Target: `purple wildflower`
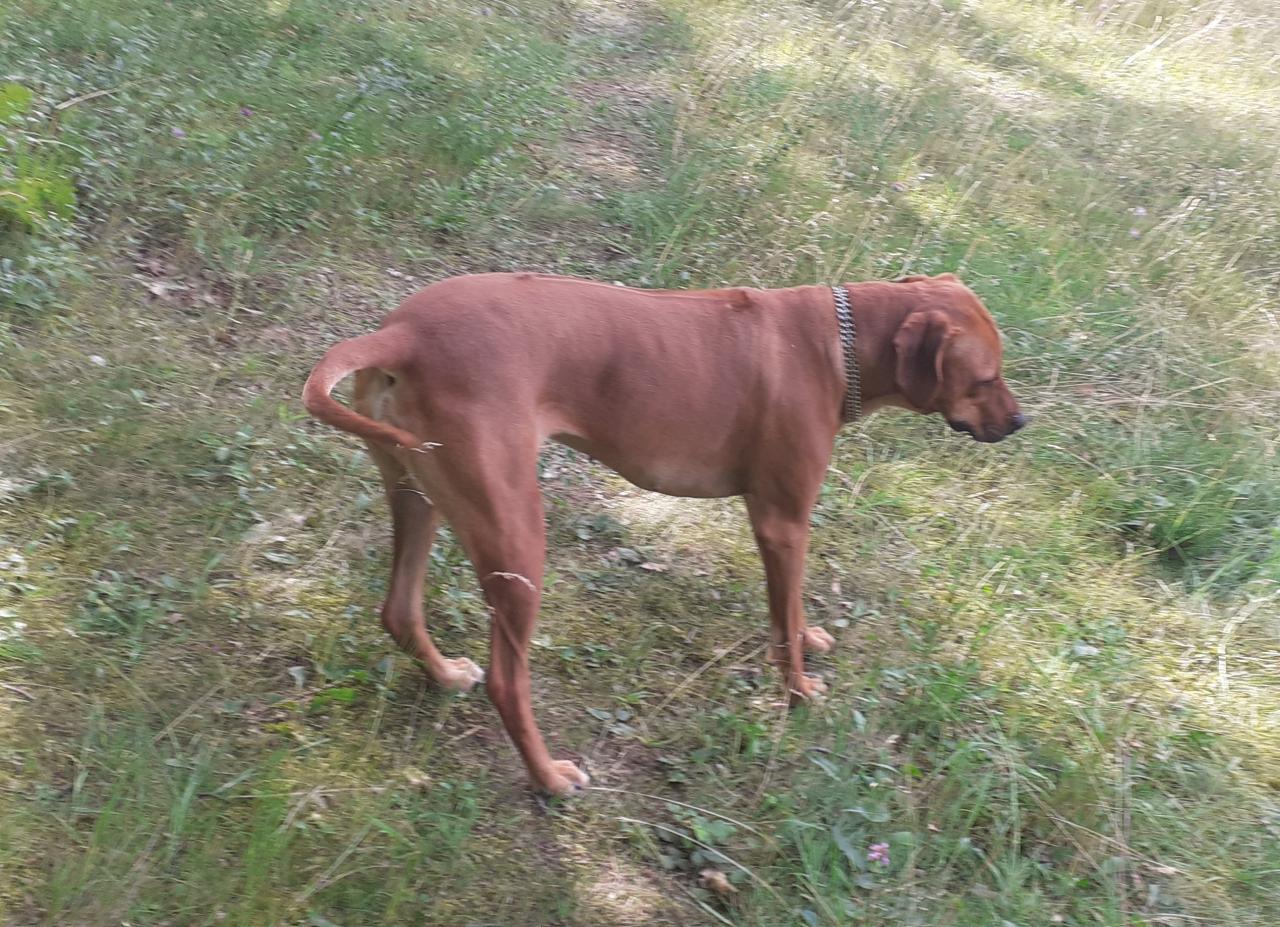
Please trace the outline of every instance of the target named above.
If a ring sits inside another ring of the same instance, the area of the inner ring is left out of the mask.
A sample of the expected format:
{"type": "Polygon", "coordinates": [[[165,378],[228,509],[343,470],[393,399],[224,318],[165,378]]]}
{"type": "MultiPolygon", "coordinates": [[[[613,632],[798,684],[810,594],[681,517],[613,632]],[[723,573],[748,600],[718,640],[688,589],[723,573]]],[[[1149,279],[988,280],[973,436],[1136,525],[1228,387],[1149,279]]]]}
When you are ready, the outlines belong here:
{"type": "Polygon", "coordinates": [[[175,126],[171,128],[171,134],[174,139],[184,139],[187,133],[180,127],[175,126]]]}
{"type": "Polygon", "coordinates": [[[245,118],[251,118],[254,114],[254,110],[247,106],[242,106],[239,111],[240,115],[245,118]]]}
{"type": "Polygon", "coordinates": [[[875,843],[870,846],[867,857],[869,862],[876,862],[883,866],[887,867],[890,863],[889,852],[889,845],[886,843],[875,843]]]}

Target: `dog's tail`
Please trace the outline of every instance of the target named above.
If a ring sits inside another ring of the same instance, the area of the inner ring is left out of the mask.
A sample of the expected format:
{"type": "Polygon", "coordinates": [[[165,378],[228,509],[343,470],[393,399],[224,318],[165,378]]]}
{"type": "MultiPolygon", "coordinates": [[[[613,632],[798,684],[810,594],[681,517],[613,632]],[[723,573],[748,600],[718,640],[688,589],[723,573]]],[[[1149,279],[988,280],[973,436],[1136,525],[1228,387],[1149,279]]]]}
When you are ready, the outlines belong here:
{"type": "Polygon", "coordinates": [[[335,427],[377,443],[412,448],[422,446],[423,440],[396,426],[369,418],[337,402],[330,394],[335,385],[349,375],[361,369],[374,367],[391,373],[409,362],[412,341],[391,327],[342,342],[330,349],[312,371],[302,391],[303,405],[314,417],[335,427]]]}

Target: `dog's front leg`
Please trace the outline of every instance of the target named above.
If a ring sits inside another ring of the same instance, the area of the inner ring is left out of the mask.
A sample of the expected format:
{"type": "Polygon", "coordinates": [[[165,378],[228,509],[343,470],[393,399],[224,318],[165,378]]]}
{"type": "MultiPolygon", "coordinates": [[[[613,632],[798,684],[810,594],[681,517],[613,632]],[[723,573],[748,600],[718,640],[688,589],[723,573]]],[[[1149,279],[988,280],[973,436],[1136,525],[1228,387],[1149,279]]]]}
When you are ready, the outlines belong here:
{"type": "Polygon", "coordinates": [[[746,497],[747,507],[766,572],[771,628],[771,659],[783,674],[792,703],[815,698],[827,690],[821,680],[805,674],[804,655],[805,648],[825,650],[830,648],[831,637],[819,628],[806,628],[802,606],[804,569],[809,537],[809,513],[813,499],[752,493],[746,497]]]}

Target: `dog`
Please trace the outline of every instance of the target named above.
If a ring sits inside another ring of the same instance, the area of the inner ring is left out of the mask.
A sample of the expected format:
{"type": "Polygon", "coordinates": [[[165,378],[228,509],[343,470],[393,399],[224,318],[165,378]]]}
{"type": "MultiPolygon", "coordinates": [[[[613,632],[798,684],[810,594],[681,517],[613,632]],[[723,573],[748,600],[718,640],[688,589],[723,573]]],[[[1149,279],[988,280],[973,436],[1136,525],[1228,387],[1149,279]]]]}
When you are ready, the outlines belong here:
{"type": "Polygon", "coordinates": [[[540,604],[545,552],[544,518],[537,476],[538,449],[547,438],[584,452],[642,488],[678,497],[743,496],[765,569],[771,630],[770,659],[780,670],[793,703],[818,697],[826,686],[805,673],[804,650],[828,651],[834,638],[804,620],[801,598],[811,515],[840,427],[848,419],[893,406],[945,417],[951,427],[983,442],[1000,441],[1026,423],[1001,374],[1002,348],[998,327],[978,297],[952,274],[907,277],[896,281],[776,289],[646,290],[536,273],[494,273],[452,277],[422,289],[389,314],[379,330],[335,345],[317,364],[303,388],[303,405],[318,419],[364,439],[382,477],[394,527],[392,575],[380,618],[386,630],[444,690],[466,691],[482,680],[538,791],[562,796],[586,787],[589,777],[572,762],[552,759],[532,713],[527,652],[540,604]],[[428,554],[441,517],[447,518],[473,565],[492,615],[488,675],[470,660],[444,658],[427,633],[422,602],[428,554]],[[331,398],[333,386],[355,374],[351,408],[331,398]]]}

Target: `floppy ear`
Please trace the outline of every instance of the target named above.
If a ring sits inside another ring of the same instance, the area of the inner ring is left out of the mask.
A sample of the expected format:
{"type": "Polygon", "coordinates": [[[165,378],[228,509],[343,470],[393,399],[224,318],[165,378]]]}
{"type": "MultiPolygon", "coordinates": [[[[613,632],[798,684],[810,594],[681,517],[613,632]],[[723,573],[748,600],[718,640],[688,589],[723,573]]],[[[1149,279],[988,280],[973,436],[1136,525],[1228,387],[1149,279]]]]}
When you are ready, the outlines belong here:
{"type": "Polygon", "coordinates": [[[931,412],[942,384],[944,351],[947,341],[955,332],[947,316],[939,310],[915,312],[908,316],[895,334],[893,342],[896,354],[895,385],[914,407],[931,412]]]}

